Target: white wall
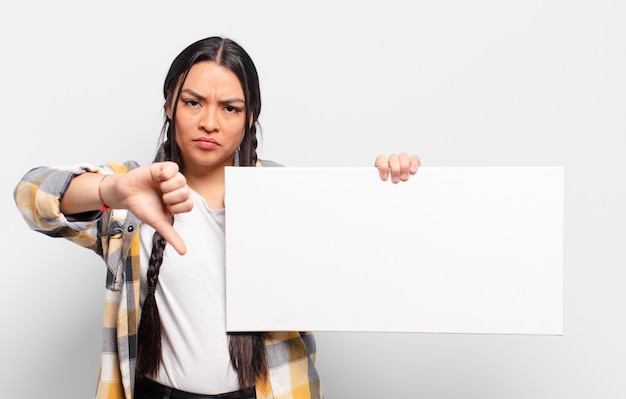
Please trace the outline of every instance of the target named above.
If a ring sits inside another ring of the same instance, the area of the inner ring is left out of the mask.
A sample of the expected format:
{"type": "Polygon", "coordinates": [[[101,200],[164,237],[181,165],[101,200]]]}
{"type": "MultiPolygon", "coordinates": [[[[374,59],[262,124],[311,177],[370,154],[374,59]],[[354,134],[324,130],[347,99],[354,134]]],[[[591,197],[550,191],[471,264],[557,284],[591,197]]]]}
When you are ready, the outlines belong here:
{"type": "Polygon", "coordinates": [[[622,162],[626,146],[626,3],[616,0],[472,1],[452,0],[415,4],[406,1],[358,2],[319,1],[299,4],[287,1],[85,2],[54,1],[6,2],[0,6],[0,74],[2,81],[0,116],[4,127],[0,206],[5,225],[0,242],[4,256],[0,302],[3,317],[1,369],[4,397],[88,398],[93,395],[99,357],[104,270],[96,256],[65,241],[54,240],[27,230],[12,201],[12,189],[22,175],[33,165],[135,159],[142,163],[151,161],[161,123],[161,84],[171,60],[185,45],[205,36],[226,35],[240,42],[251,54],[260,72],[263,95],[261,156],[292,166],[370,166],[377,154],[404,150],[420,154],[424,165],[444,166],[564,165],[566,174],[564,308],[565,332],[562,337],[481,335],[318,333],[319,365],[329,399],[398,397],[421,398],[539,399],[544,398],[617,398],[626,394],[626,349],[625,228],[626,172],[622,162]]]}

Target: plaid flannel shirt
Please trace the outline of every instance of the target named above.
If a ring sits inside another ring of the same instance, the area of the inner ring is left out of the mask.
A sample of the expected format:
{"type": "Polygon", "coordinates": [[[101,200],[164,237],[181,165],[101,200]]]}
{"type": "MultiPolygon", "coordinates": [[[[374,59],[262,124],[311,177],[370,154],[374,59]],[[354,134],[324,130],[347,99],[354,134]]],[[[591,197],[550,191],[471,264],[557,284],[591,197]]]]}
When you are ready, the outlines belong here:
{"type": "MultiPolygon", "coordinates": [[[[133,214],[125,210],[97,211],[72,216],[62,214],[60,210],[60,200],[74,177],[83,173],[123,173],[138,166],[134,161],[123,164],[111,163],[101,167],[83,164],[62,168],[41,167],[30,170],[14,189],[14,197],[18,208],[30,228],[53,237],[63,237],[92,250],[102,257],[107,267],[106,288],[103,327],[103,343],[96,395],[96,399],[132,399],[134,390],[137,333],[140,311],[139,307],[140,279],[140,252],[139,231],[141,223],[133,214]]],[[[265,379],[256,382],[257,399],[323,399],[323,392],[315,366],[315,343],[313,335],[308,332],[269,332],[264,335],[269,372],[265,379]]]]}

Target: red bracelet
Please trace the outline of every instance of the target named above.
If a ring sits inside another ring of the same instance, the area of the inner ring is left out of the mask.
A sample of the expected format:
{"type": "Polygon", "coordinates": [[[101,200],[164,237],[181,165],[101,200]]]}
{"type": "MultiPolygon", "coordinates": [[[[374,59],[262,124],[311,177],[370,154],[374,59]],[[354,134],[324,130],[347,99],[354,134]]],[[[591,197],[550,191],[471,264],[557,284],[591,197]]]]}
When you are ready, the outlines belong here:
{"type": "Polygon", "coordinates": [[[101,212],[106,212],[110,210],[110,208],[104,201],[101,192],[101,187],[102,183],[104,180],[108,175],[106,175],[100,180],[98,188],[98,196],[102,204],[101,208],[100,209],[101,212]]]}

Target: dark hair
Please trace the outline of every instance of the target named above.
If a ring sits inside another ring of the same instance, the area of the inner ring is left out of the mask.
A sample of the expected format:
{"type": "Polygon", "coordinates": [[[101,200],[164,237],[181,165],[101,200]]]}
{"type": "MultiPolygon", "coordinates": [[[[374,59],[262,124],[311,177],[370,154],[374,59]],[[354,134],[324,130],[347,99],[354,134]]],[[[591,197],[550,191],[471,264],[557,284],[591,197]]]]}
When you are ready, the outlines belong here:
{"type": "MultiPolygon", "coordinates": [[[[235,42],[229,39],[220,37],[210,37],[197,41],[186,48],[173,60],[165,80],[163,90],[166,106],[171,106],[171,121],[166,115],[160,139],[164,155],[163,160],[176,161],[184,172],[184,167],[176,139],[175,118],[178,99],[189,70],[194,64],[204,61],[210,61],[227,68],[236,74],[243,88],[245,104],[245,129],[244,136],[237,152],[235,163],[244,166],[254,166],[257,161],[257,142],[256,133],[261,106],[260,90],[258,76],[254,63],[245,50],[235,42]]],[[[150,377],[155,375],[158,370],[161,358],[161,325],[154,293],[157,285],[160,267],[163,260],[163,252],[166,242],[159,234],[155,232],[148,270],[148,295],[143,305],[138,334],[138,348],[136,372],[138,377],[150,377]]],[[[267,366],[263,333],[229,333],[229,349],[232,365],[238,373],[238,378],[242,389],[254,388],[256,379],[264,379],[267,374],[267,366]]]]}

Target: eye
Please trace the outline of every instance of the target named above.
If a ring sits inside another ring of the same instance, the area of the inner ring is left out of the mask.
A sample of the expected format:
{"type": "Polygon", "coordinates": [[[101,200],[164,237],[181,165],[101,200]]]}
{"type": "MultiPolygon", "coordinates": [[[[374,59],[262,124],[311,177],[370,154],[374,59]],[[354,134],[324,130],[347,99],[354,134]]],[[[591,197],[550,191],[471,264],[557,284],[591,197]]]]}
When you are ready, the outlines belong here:
{"type": "Polygon", "coordinates": [[[192,107],[197,107],[201,104],[196,100],[191,99],[189,100],[184,100],[183,102],[187,105],[191,106],[192,107]]]}
{"type": "Polygon", "coordinates": [[[227,105],[223,108],[229,113],[236,113],[241,112],[241,109],[237,107],[231,105],[227,105]]]}

